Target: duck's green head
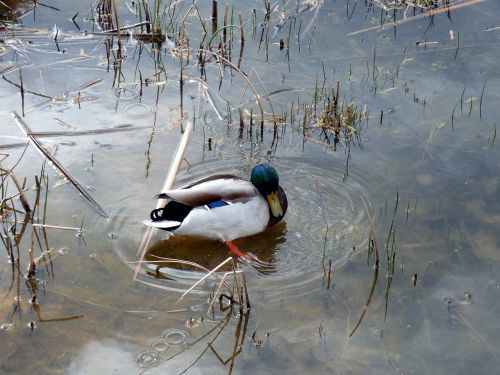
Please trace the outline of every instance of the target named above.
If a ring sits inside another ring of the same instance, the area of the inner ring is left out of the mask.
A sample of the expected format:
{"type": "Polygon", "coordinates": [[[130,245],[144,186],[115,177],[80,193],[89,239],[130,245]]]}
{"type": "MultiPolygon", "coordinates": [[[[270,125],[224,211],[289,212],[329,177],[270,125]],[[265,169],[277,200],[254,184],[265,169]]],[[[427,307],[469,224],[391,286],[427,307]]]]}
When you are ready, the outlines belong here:
{"type": "Polygon", "coordinates": [[[263,196],[267,199],[272,215],[276,218],[281,218],[284,214],[284,209],[282,206],[278,192],[279,188],[279,179],[277,171],[269,164],[258,164],[253,169],[251,175],[251,181],[257,188],[263,196]]]}

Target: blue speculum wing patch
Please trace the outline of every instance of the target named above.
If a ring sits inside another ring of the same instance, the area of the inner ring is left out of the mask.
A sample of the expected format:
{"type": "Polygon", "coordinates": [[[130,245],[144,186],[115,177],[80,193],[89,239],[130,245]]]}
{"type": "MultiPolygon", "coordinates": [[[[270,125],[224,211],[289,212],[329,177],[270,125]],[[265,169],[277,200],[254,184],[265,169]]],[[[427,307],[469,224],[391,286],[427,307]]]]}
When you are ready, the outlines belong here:
{"type": "Polygon", "coordinates": [[[211,209],[213,209],[217,207],[222,207],[228,205],[228,203],[222,200],[218,200],[207,204],[206,206],[210,208],[211,209]]]}

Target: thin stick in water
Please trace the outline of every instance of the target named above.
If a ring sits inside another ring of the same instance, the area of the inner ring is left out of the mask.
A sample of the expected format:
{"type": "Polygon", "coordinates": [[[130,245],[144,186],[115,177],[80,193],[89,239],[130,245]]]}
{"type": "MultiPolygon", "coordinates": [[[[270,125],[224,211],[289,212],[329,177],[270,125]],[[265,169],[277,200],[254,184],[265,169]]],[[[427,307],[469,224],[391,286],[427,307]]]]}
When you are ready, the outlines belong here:
{"type": "Polygon", "coordinates": [[[234,260],[233,259],[232,257],[228,257],[227,259],[214,268],[199,280],[194,284],[187,290],[186,290],[176,302],[176,304],[179,302],[192,290],[203,281],[209,277],[220,268],[230,261],[234,260]]]}
{"type": "MultiPolygon", "coordinates": [[[[171,189],[180,165],[183,159],[184,154],[190,134],[193,128],[193,124],[189,121],[187,125],[177,150],[169,172],[165,181],[162,189],[160,193],[165,192],[171,189]]],[[[138,251],[139,262],[135,270],[133,280],[135,281],[137,277],[139,271],[140,265],[143,260],[150,243],[155,228],[149,226],[142,239],[141,244],[138,251]]],[[[167,200],[165,199],[159,199],[156,208],[161,208],[166,204],[167,200]]]]}
{"type": "Polygon", "coordinates": [[[94,199],[88,192],[82,184],[68,172],[58,160],[44,149],[42,145],[36,138],[31,135],[31,131],[27,124],[24,121],[16,112],[12,112],[12,115],[18,125],[25,134],[25,135],[30,141],[40,154],[51,161],[53,166],[62,173],[100,215],[106,218],[108,217],[106,213],[103,209],[94,199]]]}

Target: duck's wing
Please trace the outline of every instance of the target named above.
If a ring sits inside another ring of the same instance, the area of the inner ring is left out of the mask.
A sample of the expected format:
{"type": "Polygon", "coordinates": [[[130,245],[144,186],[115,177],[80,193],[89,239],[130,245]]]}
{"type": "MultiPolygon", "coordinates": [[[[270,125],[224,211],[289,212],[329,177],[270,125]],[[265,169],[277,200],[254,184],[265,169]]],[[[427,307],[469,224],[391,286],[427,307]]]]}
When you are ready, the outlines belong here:
{"type": "Polygon", "coordinates": [[[220,200],[228,202],[237,201],[246,198],[254,197],[259,194],[256,188],[251,182],[229,175],[223,175],[222,178],[214,176],[199,181],[184,188],[171,190],[165,192],[159,195],[158,198],[165,198],[173,200],[192,207],[203,206],[215,201],[220,200]]]}

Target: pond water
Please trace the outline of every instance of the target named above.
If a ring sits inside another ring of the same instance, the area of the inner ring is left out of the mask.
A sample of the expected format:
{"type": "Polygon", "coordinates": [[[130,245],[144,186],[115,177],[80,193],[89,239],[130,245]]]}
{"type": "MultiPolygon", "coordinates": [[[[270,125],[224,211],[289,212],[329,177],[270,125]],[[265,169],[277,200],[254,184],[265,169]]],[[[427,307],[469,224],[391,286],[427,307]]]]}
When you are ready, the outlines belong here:
{"type": "Polygon", "coordinates": [[[159,374],[256,373],[325,374],[496,374],[500,365],[500,252],[500,219],[499,148],[496,139],[500,74],[496,66],[500,53],[500,11],[494,1],[443,1],[429,8],[384,1],[264,1],[228,2],[224,28],[225,1],[218,1],[218,25],[212,25],[212,1],[179,1],[161,2],[158,22],[167,38],[161,45],[147,41],[142,2],[117,1],[120,27],[136,25],[122,32],[120,46],[112,25],[99,21],[99,8],[111,2],[70,1],[12,4],[0,33],[0,159],[3,170],[12,170],[21,184],[26,177],[25,194],[32,207],[40,193],[33,221],[25,215],[13,179],[2,171],[2,233],[5,256],[0,263],[0,372],[12,374],[159,374]],[[229,256],[223,243],[167,237],[156,231],[142,263],[137,253],[146,230],[141,221],[149,218],[188,122],[195,124],[174,187],[212,174],[231,173],[247,179],[254,164],[270,161],[278,171],[290,205],[284,222],[261,234],[235,241],[239,248],[253,254],[254,260],[233,260],[245,278],[250,309],[217,300],[220,294],[237,293],[243,279],[227,264],[180,299],[182,294],[206,274],[229,256]],[[35,138],[67,171],[105,212],[102,216],[64,176],[51,167],[18,125],[24,120],[35,138]],[[36,228],[37,222],[76,229],[36,228]],[[228,287],[217,288],[225,271],[228,287]],[[164,258],[186,261],[175,264],[164,258]]]}

